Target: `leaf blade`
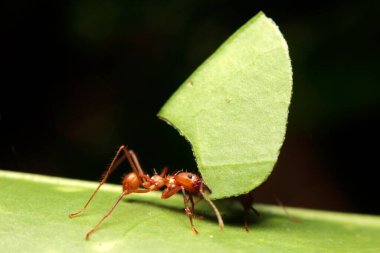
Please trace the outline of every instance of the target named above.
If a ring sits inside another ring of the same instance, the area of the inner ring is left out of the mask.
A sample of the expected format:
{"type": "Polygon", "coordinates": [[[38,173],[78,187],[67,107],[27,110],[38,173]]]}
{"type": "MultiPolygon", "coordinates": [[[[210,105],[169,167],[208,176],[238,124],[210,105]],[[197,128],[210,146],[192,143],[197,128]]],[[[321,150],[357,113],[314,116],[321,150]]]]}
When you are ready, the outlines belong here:
{"type": "Polygon", "coordinates": [[[248,192],[260,185],[270,174],[276,162],[284,138],[292,87],[292,71],[286,42],[275,24],[262,13],[259,13],[233,35],[208,59],[199,67],[171,97],[161,109],[158,116],[176,128],[191,144],[200,171],[205,182],[212,190],[212,198],[217,199],[240,195],[248,192]]]}

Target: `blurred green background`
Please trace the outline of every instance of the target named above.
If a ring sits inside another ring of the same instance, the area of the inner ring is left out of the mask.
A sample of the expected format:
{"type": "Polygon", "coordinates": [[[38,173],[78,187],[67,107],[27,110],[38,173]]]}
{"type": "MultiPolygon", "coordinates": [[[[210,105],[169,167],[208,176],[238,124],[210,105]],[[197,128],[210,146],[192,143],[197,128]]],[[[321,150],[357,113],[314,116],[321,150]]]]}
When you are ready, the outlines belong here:
{"type": "MultiPolygon", "coordinates": [[[[57,1],[7,1],[4,9],[0,109],[0,168],[4,169],[92,180],[98,180],[120,145],[125,144],[137,152],[147,172],[167,166],[173,171],[180,169],[196,170],[189,144],[174,130],[156,117],[156,113],[175,90],[224,40],[261,9],[278,24],[289,45],[294,72],[294,90],[286,139],[277,166],[269,180],[257,193],[257,201],[274,202],[273,193],[287,205],[343,211],[380,214],[380,203],[378,199],[378,159],[380,95],[379,76],[379,34],[378,22],[380,4],[373,1],[300,2],[292,1],[145,1],[113,0],[105,1],[91,0],[57,1]]],[[[125,165],[111,178],[110,182],[119,183],[123,174],[130,169],[125,165]]]]}

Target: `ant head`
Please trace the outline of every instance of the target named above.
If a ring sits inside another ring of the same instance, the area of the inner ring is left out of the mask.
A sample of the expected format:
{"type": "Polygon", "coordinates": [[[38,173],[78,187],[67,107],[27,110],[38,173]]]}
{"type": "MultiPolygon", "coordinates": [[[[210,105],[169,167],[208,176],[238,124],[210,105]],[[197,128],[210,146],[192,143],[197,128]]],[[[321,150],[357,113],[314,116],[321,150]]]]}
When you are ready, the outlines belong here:
{"type": "Polygon", "coordinates": [[[201,178],[195,174],[187,172],[181,172],[175,175],[175,177],[176,183],[184,187],[187,191],[192,192],[198,192],[200,188],[201,184],[201,178]]]}

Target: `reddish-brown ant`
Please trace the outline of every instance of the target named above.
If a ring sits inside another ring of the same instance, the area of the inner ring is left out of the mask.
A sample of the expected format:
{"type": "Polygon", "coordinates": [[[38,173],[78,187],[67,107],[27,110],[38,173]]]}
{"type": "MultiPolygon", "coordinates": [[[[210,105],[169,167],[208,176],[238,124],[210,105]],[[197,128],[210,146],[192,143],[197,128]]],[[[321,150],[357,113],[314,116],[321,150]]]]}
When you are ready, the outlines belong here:
{"type": "Polygon", "coordinates": [[[116,169],[126,158],[134,171],[124,176],[122,183],[123,189],[122,193],[109,211],[104,216],[86,235],[86,239],[89,239],[89,237],[111,213],[124,196],[133,193],[145,193],[158,190],[165,186],[166,188],[163,190],[161,198],[166,199],[172,196],[177,192],[182,191],[186,213],[189,218],[192,230],[195,234],[199,234],[193,223],[194,207],[193,194],[200,194],[212,207],[217,217],[220,228],[224,228],[223,220],[217,208],[204,192],[204,188],[205,186],[202,178],[193,173],[183,172],[180,171],[173,175],[166,175],[167,171],[166,166],[162,171],[160,175],[156,174],[151,177],[143,171],[137,158],[133,150],[128,150],[125,146],[121,146],[112,161],[99,185],[82,209],[75,213],[70,214],[69,217],[72,218],[78,215],[85,210],[93,198],[100,188],[106,181],[112,171],[116,169]],[[188,205],[188,204],[189,200],[191,204],[191,210],[188,205]],[[124,155],[120,157],[123,151],[124,155]],[[188,192],[188,197],[186,196],[186,192],[188,192]]]}

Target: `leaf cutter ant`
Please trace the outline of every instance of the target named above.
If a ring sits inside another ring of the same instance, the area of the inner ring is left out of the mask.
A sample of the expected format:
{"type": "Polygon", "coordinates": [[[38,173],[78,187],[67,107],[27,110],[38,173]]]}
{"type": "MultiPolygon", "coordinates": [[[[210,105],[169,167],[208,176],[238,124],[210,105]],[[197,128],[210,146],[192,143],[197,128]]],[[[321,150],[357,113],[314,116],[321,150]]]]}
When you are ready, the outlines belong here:
{"type": "Polygon", "coordinates": [[[167,169],[165,166],[160,174],[156,174],[151,177],[143,171],[136,155],[133,151],[122,145],[119,149],[105,173],[100,183],[83,208],[76,212],[69,215],[70,218],[74,218],[84,211],[100,188],[104,184],[112,171],[114,171],[126,158],[134,171],[124,176],[122,183],[122,193],[118,198],[111,208],[103,217],[86,235],[86,239],[88,240],[90,236],[112,212],[124,196],[133,193],[145,193],[158,190],[164,187],[161,198],[166,199],[181,191],[183,195],[184,204],[185,208],[185,212],[189,218],[191,227],[194,233],[199,234],[193,223],[194,207],[193,195],[198,194],[210,204],[214,211],[218,220],[219,226],[223,231],[224,224],[221,216],[217,208],[204,192],[205,187],[206,187],[201,177],[197,176],[196,174],[180,171],[172,175],[167,175],[167,169]],[[191,204],[191,210],[188,204],[189,200],[191,204]],[[188,192],[188,197],[186,196],[186,192],[188,192]]]}

